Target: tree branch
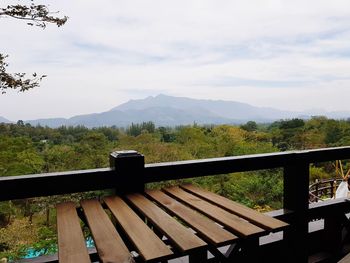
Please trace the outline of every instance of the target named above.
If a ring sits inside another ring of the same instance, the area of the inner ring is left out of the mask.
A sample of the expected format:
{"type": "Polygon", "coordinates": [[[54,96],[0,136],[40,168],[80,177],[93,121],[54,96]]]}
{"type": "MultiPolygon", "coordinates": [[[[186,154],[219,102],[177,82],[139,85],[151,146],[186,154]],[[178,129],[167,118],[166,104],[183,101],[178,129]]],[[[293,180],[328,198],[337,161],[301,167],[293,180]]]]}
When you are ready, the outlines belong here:
{"type": "MultiPolygon", "coordinates": [[[[0,8],[0,16],[7,16],[16,19],[28,21],[27,25],[34,26],[34,25],[45,29],[47,23],[55,24],[59,27],[63,25],[67,22],[68,18],[66,15],[62,18],[52,16],[53,13],[44,5],[35,5],[33,2],[30,6],[22,5],[9,5],[5,8],[0,8]]],[[[17,73],[11,74],[7,73],[6,69],[8,64],[5,60],[8,56],[0,53],[0,93],[5,94],[7,89],[17,89],[22,92],[35,87],[38,87],[40,82],[46,75],[39,76],[35,73],[32,74],[32,78],[26,78],[26,73],[17,73]]]]}

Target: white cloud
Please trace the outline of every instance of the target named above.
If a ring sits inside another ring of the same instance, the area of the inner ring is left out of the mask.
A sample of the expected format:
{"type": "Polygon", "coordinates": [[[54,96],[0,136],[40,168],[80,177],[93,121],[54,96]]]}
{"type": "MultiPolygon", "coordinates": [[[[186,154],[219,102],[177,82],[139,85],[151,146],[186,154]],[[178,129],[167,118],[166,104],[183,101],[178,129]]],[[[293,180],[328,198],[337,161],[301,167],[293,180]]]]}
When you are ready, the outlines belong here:
{"type": "Polygon", "coordinates": [[[45,30],[29,27],[20,21],[0,18],[1,51],[9,55],[10,69],[14,72],[36,72],[49,75],[40,88],[23,94],[10,93],[0,96],[0,115],[13,119],[27,119],[45,117],[67,117],[77,114],[103,111],[132,98],[140,98],[162,92],[172,95],[244,101],[255,105],[297,110],[317,108],[350,110],[345,100],[350,97],[349,81],[350,53],[350,1],[300,1],[288,1],[268,0],[264,1],[192,0],[167,1],[163,0],[142,1],[110,0],[94,1],[90,0],[62,1],[48,1],[50,9],[71,17],[65,27],[48,26],[45,30]]]}

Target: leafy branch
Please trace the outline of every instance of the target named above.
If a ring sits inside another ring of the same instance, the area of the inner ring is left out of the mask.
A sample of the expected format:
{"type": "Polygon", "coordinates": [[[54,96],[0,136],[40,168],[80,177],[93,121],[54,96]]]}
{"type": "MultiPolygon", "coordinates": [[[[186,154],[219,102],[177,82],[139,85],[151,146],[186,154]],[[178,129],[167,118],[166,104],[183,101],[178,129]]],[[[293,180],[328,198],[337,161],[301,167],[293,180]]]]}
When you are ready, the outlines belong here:
{"type": "Polygon", "coordinates": [[[31,21],[26,24],[33,26],[38,26],[44,28],[46,27],[46,23],[51,23],[55,24],[59,27],[63,25],[67,22],[68,18],[66,15],[62,18],[52,16],[51,14],[57,14],[58,12],[53,13],[49,11],[48,7],[44,5],[35,5],[33,2],[30,6],[20,5],[9,5],[5,8],[0,8],[0,16],[8,16],[17,19],[31,21]]]}
{"type": "Polygon", "coordinates": [[[39,86],[39,82],[44,78],[47,76],[45,75],[39,76],[35,73],[32,74],[32,78],[24,78],[26,77],[26,73],[18,73],[10,74],[6,72],[6,68],[9,64],[5,62],[5,59],[9,56],[5,56],[1,54],[0,55],[0,91],[2,94],[6,93],[7,88],[8,89],[17,89],[21,92],[23,92],[29,89],[39,86]]]}
{"type": "MultiPolygon", "coordinates": [[[[0,17],[4,16],[10,17],[16,19],[28,21],[26,25],[32,26],[36,26],[40,27],[44,29],[46,28],[47,23],[56,24],[59,28],[67,22],[68,18],[67,15],[61,18],[53,15],[59,13],[57,12],[51,13],[47,6],[43,5],[36,5],[32,2],[29,6],[25,5],[9,5],[4,8],[0,8],[0,17]]],[[[1,94],[5,94],[8,89],[16,89],[21,92],[34,88],[39,86],[39,84],[46,75],[39,76],[35,73],[33,73],[31,78],[26,78],[26,73],[15,73],[11,74],[6,71],[9,64],[4,60],[9,56],[0,53],[0,90],[1,94]]]]}

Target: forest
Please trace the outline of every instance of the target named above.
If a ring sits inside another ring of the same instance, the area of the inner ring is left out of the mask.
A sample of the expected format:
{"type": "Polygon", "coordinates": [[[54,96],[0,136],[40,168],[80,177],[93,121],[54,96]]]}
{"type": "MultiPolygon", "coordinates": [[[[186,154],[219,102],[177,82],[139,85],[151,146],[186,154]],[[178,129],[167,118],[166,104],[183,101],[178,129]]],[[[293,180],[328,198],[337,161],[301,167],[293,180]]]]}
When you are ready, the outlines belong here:
{"type": "MultiPolygon", "coordinates": [[[[0,176],[10,176],[107,167],[109,153],[118,150],[136,150],[145,156],[146,163],[150,163],[252,154],[350,145],[350,120],[336,120],[318,116],[308,120],[298,119],[282,120],[267,124],[260,124],[250,121],[242,125],[197,125],[170,127],[156,127],[153,122],[134,124],[126,128],[119,128],[115,126],[89,129],[83,126],[51,128],[26,124],[22,121],[12,124],[0,123],[0,176]]],[[[11,259],[57,253],[55,226],[55,203],[65,200],[77,200],[82,197],[92,197],[109,194],[105,191],[59,196],[45,197],[0,202],[0,258],[5,257],[11,259]]],[[[276,210],[282,207],[283,185],[282,171],[278,169],[213,176],[188,180],[260,211],[276,210]]],[[[333,166],[330,162],[311,165],[310,172],[310,182],[320,179],[337,177],[333,166]]],[[[146,186],[151,188],[160,187],[161,184],[171,184],[175,182],[165,182],[146,186]]]]}

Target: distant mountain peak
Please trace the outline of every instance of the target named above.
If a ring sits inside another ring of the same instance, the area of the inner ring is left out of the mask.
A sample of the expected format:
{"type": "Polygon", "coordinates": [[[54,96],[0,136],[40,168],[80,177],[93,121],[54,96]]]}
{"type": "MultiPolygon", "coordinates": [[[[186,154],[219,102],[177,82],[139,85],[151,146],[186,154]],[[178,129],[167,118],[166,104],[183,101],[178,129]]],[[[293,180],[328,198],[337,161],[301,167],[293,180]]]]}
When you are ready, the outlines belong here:
{"type": "MultiPolygon", "coordinates": [[[[199,124],[240,124],[248,121],[265,122],[271,122],[282,119],[299,118],[309,118],[312,116],[307,112],[298,112],[286,111],[265,107],[256,107],[249,104],[235,101],[203,99],[196,99],[184,97],[177,97],[164,94],[159,94],[155,96],[149,96],[143,99],[132,99],[106,112],[89,114],[77,116],[67,119],[60,118],[25,121],[34,125],[39,124],[44,126],[57,127],[63,125],[70,126],[79,125],[83,125],[87,127],[112,126],[125,127],[134,123],[139,123],[147,121],[152,121],[158,126],[171,126],[192,124],[195,122],[199,124]]],[[[323,115],[335,118],[346,118],[350,117],[350,112],[331,112],[323,115]]]]}
{"type": "Polygon", "coordinates": [[[168,97],[172,97],[172,96],[161,93],[153,97],[156,98],[161,98],[168,97]]]}

